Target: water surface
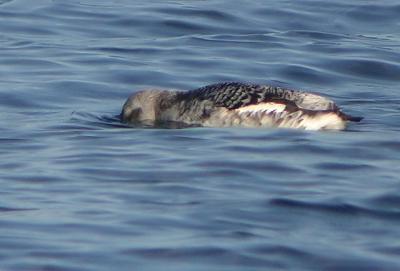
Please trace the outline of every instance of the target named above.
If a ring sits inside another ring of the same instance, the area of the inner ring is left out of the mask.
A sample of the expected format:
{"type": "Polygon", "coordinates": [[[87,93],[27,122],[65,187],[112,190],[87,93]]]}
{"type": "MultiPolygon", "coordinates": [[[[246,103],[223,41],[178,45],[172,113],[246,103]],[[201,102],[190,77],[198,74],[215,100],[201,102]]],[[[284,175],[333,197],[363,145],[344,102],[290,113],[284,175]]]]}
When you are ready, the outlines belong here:
{"type": "Polygon", "coordinates": [[[399,81],[400,77],[400,6],[398,1],[332,1],[306,0],[270,1],[178,0],[174,1],[36,0],[0,0],[0,186],[0,270],[7,270],[338,270],[400,270],[400,105],[399,81]],[[148,87],[190,89],[221,81],[238,81],[268,84],[319,92],[333,99],[348,113],[366,117],[361,123],[351,125],[347,131],[326,133],[278,129],[212,129],[208,128],[164,129],[134,128],[121,124],[116,117],[124,101],[132,92],[148,87]]]}

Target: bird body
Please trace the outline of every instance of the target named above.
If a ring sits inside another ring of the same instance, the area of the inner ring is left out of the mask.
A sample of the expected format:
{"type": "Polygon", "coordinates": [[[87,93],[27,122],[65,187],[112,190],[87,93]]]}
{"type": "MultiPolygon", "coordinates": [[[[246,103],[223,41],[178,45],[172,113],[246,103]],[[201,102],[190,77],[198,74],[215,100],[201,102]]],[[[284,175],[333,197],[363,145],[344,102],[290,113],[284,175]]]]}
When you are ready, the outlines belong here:
{"type": "Polygon", "coordinates": [[[188,91],[145,90],[135,93],[125,102],[121,115],[122,121],[134,123],[143,122],[178,122],[190,125],[196,125],[210,127],[270,127],[293,128],[312,130],[341,130],[345,128],[347,121],[360,121],[361,118],[352,117],[341,112],[334,102],[322,96],[312,93],[262,85],[235,83],[219,83],[188,91]]]}

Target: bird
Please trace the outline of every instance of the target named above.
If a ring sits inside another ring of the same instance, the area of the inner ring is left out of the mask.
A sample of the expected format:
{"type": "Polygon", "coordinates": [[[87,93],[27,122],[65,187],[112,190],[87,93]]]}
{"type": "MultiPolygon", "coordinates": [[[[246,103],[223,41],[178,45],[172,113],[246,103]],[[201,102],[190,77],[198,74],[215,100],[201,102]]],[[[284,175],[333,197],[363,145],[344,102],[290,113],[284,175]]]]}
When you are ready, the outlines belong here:
{"type": "Polygon", "coordinates": [[[331,100],[321,95],[310,92],[295,90],[274,86],[236,82],[224,82],[209,85],[189,91],[147,89],[133,93],[124,104],[120,115],[121,121],[128,124],[149,123],[153,124],[167,122],[180,123],[191,126],[218,127],[289,128],[318,131],[323,130],[341,130],[345,129],[349,121],[360,122],[363,117],[356,117],[343,113],[339,107],[331,100]]]}

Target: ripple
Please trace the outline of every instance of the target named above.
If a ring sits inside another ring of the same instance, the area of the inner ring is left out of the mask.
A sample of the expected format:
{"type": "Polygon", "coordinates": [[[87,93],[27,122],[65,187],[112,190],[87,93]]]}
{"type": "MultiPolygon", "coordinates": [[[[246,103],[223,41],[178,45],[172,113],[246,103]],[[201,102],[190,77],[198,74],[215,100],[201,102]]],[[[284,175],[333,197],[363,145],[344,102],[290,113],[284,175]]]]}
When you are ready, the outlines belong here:
{"type": "Polygon", "coordinates": [[[259,266],[275,268],[282,268],[283,266],[278,262],[265,259],[256,258],[251,256],[238,254],[225,249],[213,247],[184,247],[182,248],[161,248],[139,249],[131,249],[123,251],[121,253],[135,256],[139,255],[139,256],[148,258],[157,259],[163,258],[172,261],[186,261],[195,258],[209,259],[209,261],[214,261],[217,257],[219,265],[220,264],[235,266],[259,266]]]}
{"type": "Polygon", "coordinates": [[[369,209],[359,206],[353,204],[343,203],[321,203],[323,202],[315,203],[302,201],[289,199],[279,198],[273,199],[268,202],[274,206],[295,209],[311,211],[317,211],[323,213],[334,213],[342,215],[364,215],[369,216],[378,217],[382,219],[395,220],[400,220],[400,212],[396,211],[379,210],[375,209],[369,209]]]}
{"type": "Polygon", "coordinates": [[[171,259],[169,260],[187,258],[193,256],[205,257],[209,257],[217,255],[221,256],[228,253],[228,251],[223,249],[217,248],[207,247],[201,248],[203,247],[197,247],[199,248],[193,247],[195,248],[190,248],[168,249],[169,248],[164,249],[160,248],[146,249],[132,249],[123,251],[123,253],[135,255],[139,255],[144,257],[159,258],[161,257],[171,259]]]}
{"type": "Polygon", "coordinates": [[[11,2],[14,0],[0,0],[0,5],[3,5],[11,2]]]}
{"type": "Polygon", "coordinates": [[[159,53],[161,49],[151,48],[146,47],[136,48],[116,47],[95,47],[90,49],[102,52],[112,53],[123,54],[127,54],[132,55],[130,54],[139,55],[137,54],[141,55],[141,54],[145,55],[150,54],[154,54],[159,53]]]}
{"type": "Polygon", "coordinates": [[[395,194],[394,192],[390,192],[392,193],[387,193],[383,195],[370,199],[369,200],[372,206],[378,206],[382,208],[387,209],[400,210],[400,196],[395,194]]]}
{"type": "Polygon", "coordinates": [[[400,16],[400,5],[392,5],[363,5],[355,7],[346,13],[346,16],[351,20],[356,20],[364,22],[362,23],[378,22],[381,24],[389,22],[394,21],[396,17],[400,16]]]}
{"type": "Polygon", "coordinates": [[[162,24],[168,28],[169,30],[181,32],[181,31],[191,33],[191,31],[196,31],[200,32],[209,31],[209,27],[206,26],[198,23],[188,22],[179,20],[175,20],[169,19],[171,20],[164,20],[162,24]]]}
{"type": "Polygon", "coordinates": [[[374,170],[375,168],[374,166],[365,164],[345,163],[319,163],[314,166],[319,169],[334,170],[342,170],[353,171],[360,170],[364,171],[369,170],[374,170]]]}
{"type": "Polygon", "coordinates": [[[285,245],[279,246],[263,245],[261,246],[257,246],[251,249],[254,253],[266,255],[274,255],[278,254],[284,256],[284,257],[305,258],[316,258],[315,256],[311,255],[305,251],[300,249],[295,248],[288,246],[283,246],[285,245]]]}
{"type": "Polygon", "coordinates": [[[365,79],[370,79],[389,80],[396,81],[400,80],[400,65],[383,61],[371,59],[345,59],[341,60],[336,60],[331,62],[329,66],[335,71],[343,74],[347,74],[367,78],[365,79]]]}
{"type": "Polygon", "coordinates": [[[348,36],[340,34],[316,31],[299,30],[295,30],[293,31],[288,31],[284,34],[288,36],[293,36],[309,38],[316,40],[330,40],[328,41],[334,40],[338,41],[344,39],[348,39],[348,36]]]}
{"type": "Polygon", "coordinates": [[[31,108],[36,108],[39,106],[38,105],[37,101],[26,99],[26,97],[21,97],[21,95],[10,93],[0,93],[0,104],[5,107],[9,107],[21,109],[22,108],[26,109],[31,108]]]}
{"type": "Polygon", "coordinates": [[[0,205],[0,213],[9,212],[13,212],[28,211],[32,211],[37,210],[39,209],[31,208],[18,208],[2,207],[0,205]]]}
{"type": "Polygon", "coordinates": [[[208,162],[203,162],[197,163],[194,165],[206,168],[242,168],[246,170],[253,171],[263,171],[271,173],[273,172],[277,173],[292,174],[297,174],[305,172],[299,168],[292,166],[287,166],[283,164],[276,162],[263,162],[231,161],[210,161],[208,162]]]}
{"type": "Polygon", "coordinates": [[[202,20],[207,19],[215,20],[217,23],[221,23],[221,21],[229,22],[232,23],[238,21],[237,17],[231,14],[224,11],[209,9],[202,9],[178,8],[168,7],[164,7],[162,8],[156,8],[152,10],[157,11],[159,11],[158,12],[170,15],[181,16],[188,16],[189,18],[193,18],[202,20]]]}
{"type": "Polygon", "coordinates": [[[285,67],[281,69],[281,73],[285,75],[285,77],[295,79],[293,80],[315,83],[327,83],[332,82],[337,79],[332,76],[325,73],[319,70],[304,66],[298,65],[285,65],[285,67]]]}

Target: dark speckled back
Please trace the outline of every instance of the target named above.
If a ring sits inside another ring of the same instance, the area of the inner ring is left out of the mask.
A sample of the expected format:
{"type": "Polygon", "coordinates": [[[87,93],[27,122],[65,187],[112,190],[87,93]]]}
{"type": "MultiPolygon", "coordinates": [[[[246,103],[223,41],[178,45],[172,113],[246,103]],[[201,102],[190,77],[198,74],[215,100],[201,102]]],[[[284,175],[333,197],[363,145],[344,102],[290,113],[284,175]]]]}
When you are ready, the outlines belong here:
{"type": "Polygon", "coordinates": [[[240,82],[229,82],[227,83],[219,83],[192,90],[184,94],[186,99],[207,100],[213,101],[216,106],[225,107],[229,109],[236,109],[245,106],[264,102],[273,101],[282,102],[290,105],[312,110],[336,110],[337,108],[333,102],[321,96],[309,93],[264,85],[239,83],[240,82]],[[312,98],[312,103],[309,102],[310,98],[312,98]]]}

